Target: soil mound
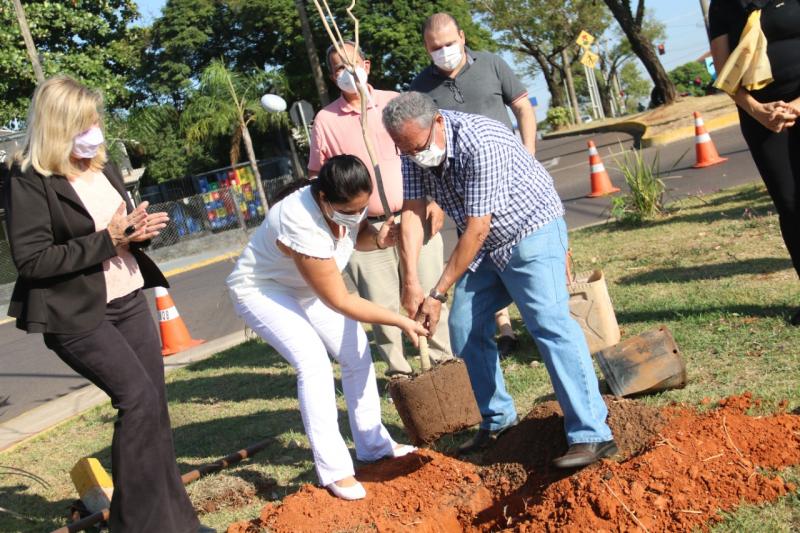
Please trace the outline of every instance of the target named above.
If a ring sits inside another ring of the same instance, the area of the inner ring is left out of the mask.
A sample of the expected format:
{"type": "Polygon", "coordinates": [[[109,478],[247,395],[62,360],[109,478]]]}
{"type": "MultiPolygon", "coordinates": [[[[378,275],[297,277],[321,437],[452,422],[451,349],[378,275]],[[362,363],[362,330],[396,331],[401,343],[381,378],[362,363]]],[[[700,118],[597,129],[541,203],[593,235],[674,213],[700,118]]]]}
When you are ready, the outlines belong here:
{"type": "Polygon", "coordinates": [[[773,472],[800,463],[800,416],[783,412],[764,417],[749,417],[745,411],[756,401],[749,394],[723,399],[717,408],[701,414],[679,405],[656,410],[634,401],[606,399],[610,410],[609,422],[621,449],[620,456],[574,473],[550,468],[550,460],[565,450],[561,413],[554,401],[539,405],[515,428],[504,435],[476,466],[429,450],[362,468],[357,475],[369,491],[365,501],[341,502],[322,489],[307,485],[278,505],[266,505],[257,520],[230,525],[229,533],[249,533],[263,527],[275,532],[336,531],[423,532],[552,531],[661,532],[701,528],[718,519],[719,510],[731,510],[743,501],[765,503],[796,489],[773,472]]]}
{"type": "Polygon", "coordinates": [[[285,499],[282,505],[268,505],[263,508],[259,520],[235,524],[229,527],[228,533],[249,533],[263,526],[273,533],[290,533],[358,530],[362,526],[365,531],[439,533],[465,530],[478,513],[492,504],[492,494],[483,485],[474,465],[459,461],[430,450],[421,450],[407,456],[359,468],[357,476],[369,494],[365,500],[345,502],[331,495],[326,489],[307,485],[285,499]]]}

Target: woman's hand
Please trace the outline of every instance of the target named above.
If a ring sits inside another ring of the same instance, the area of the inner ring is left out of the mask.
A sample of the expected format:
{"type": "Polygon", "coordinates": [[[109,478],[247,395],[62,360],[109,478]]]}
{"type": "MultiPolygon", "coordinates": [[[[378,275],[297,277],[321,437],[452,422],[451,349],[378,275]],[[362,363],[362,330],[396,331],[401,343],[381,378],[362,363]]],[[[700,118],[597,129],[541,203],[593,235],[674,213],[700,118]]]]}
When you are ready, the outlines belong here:
{"type": "Polygon", "coordinates": [[[400,318],[400,322],[399,326],[412,342],[416,348],[419,346],[419,336],[428,336],[429,332],[421,323],[401,315],[400,318]]]}
{"type": "Polygon", "coordinates": [[[139,211],[144,214],[144,219],[141,233],[136,233],[130,240],[134,242],[139,242],[151,239],[160,234],[161,230],[166,227],[166,224],[169,220],[169,215],[165,212],[147,213],[146,209],[150,206],[148,201],[144,201],[137,206],[131,214],[135,214],[139,211]]]}
{"type": "Polygon", "coordinates": [[[764,103],[754,102],[750,107],[749,114],[766,128],[774,132],[779,133],[785,129],[794,126],[797,115],[789,106],[786,102],[779,101],[764,103]]]}
{"type": "Polygon", "coordinates": [[[786,106],[789,111],[795,115],[795,119],[800,119],[800,96],[798,98],[787,103],[786,106]]]}
{"type": "Polygon", "coordinates": [[[392,215],[383,223],[375,238],[376,246],[380,249],[384,249],[397,244],[399,237],[399,227],[394,222],[394,216],[392,215]]]}
{"type": "Polygon", "coordinates": [[[112,239],[114,246],[124,246],[132,242],[140,242],[156,237],[169,219],[167,214],[163,212],[148,214],[146,210],[150,202],[144,201],[129,214],[126,214],[126,204],[122,202],[109,222],[107,229],[112,239]]]}

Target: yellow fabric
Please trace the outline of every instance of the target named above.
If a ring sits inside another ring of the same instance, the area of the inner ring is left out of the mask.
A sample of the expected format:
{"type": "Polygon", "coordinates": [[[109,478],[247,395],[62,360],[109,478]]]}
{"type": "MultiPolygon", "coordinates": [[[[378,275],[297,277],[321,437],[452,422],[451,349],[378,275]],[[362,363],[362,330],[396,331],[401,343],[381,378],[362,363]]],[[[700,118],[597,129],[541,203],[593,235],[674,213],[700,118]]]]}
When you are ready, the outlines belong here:
{"type": "Polygon", "coordinates": [[[761,89],[773,81],[771,68],[767,54],[767,41],[761,27],[760,20],[761,10],[755,10],[749,16],[741,36],[739,43],[730,55],[713,86],[733,96],[740,86],[750,91],[761,89]]]}

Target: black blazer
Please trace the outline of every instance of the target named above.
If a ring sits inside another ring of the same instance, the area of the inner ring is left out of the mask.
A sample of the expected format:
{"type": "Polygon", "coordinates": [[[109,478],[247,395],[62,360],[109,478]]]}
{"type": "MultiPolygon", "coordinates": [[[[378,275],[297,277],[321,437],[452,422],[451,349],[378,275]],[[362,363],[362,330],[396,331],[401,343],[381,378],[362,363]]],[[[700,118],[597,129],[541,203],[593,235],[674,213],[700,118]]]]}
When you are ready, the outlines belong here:
{"type": "MultiPolygon", "coordinates": [[[[32,333],[80,333],[92,330],[103,320],[106,308],[106,288],[102,262],[117,255],[108,231],[96,231],[93,220],[67,179],[58,175],[43,177],[30,166],[24,173],[16,162],[8,173],[3,191],[6,207],[9,240],[13,259],[18,272],[18,278],[13,291],[8,315],[17,318],[17,327],[32,333]]],[[[168,287],[168,282],[153,261],[142,252],[143,243],[131,243],[130,249],[138,263],[146,288],[156,286],[168,287]]],[[[110,183],[126,201],[128,213],[134,208],[124,188],[123,179],[117,167],[109,162],[103,170],[110,183]]]]}

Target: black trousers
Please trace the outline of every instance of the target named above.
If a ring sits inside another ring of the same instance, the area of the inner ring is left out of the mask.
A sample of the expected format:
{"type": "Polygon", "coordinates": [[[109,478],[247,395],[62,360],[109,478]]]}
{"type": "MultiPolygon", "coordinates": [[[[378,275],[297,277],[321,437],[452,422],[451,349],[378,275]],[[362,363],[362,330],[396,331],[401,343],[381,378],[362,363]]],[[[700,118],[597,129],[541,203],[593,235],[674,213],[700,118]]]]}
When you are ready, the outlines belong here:
{"type": "Polygon", "coordinates": [[[199,523],[181,480],[176,461],[165,392],[164,371],[159,338],[143,293],[139,290],[108,303],[104,320],[94,331],[78,334],[44,334],[45,344],[73,369],[108,394],[118,412],[112,443],[112,472],[114,490],[110,511],[109,525],[112,532],[129,533],[197,533],[199,523]]]}
{"type": "MultiPolygon", "coordinates": [[[[800,276],[800,123],[780,133],[775,133],[767,129],[745,112],[739,109],[741,130],[757,167],[772,199],[779,217],[779,223],[783,238],[798,276],[800,276]]],[[[784,100],[789,101],[792,95],[788,95],[784,100]]]]}

